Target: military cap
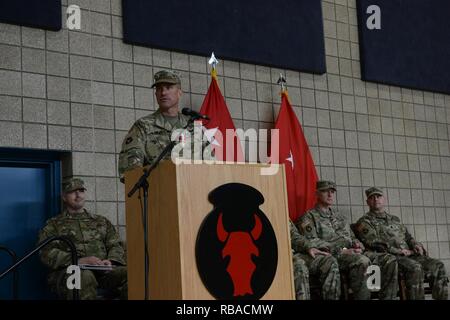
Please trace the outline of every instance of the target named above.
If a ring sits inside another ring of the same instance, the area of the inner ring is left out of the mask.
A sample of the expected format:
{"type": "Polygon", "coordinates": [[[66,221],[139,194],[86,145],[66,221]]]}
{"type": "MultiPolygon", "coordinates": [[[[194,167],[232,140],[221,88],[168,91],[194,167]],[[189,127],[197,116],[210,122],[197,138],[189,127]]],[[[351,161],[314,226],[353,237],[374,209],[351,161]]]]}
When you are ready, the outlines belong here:
{"type": "Polygon", "coordinates": [[[365,191],[366,197],[369,198],[373,195],[375,195],[375,194],[383,196],[383,191],[380,189],[376,187],[372,187],[366,190],[365,191]]]}
{"type": "Polygon", "coordinates": [[[181,84],[181,81],[179,76],[175,72],[167,70],[163,70],[154,74],[154,82],[152,86],[152,88],[161,83],[176,84],[181,84]]]}
{"type": "Polygon", "coordinates": [[[76,178],[69,178],[64,180],[62,184],[62,189],[63,193],[66,193],[81,189],[86,190],[84,181],[82,179],[76,178]]]}
{"type": "Polygon", "coordinates": [[[335,191],[337,190],[335,182],[331,181],[319,180],[318,182],[317,180],[316,187],[317,191],[323,191],[327,190],[332,189],[335,191]]]}

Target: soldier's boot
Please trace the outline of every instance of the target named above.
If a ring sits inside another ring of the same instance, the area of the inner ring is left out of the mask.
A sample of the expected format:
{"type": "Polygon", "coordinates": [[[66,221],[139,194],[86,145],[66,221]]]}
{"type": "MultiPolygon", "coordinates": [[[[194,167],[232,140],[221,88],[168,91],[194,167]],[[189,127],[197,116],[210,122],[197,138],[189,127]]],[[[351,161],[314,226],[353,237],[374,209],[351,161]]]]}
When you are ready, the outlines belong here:
{"type": "Polygon", "coordinates": [[[367,273],[367,269],[371,262],[369,258],[363,255],[353,255],[353,260],[349,267],[348,275],[349,279],[349,285],[353,292],[354,300],[370,300],[370,292],[367,285],[368,274],[367,273]]]}
{"type": "Polygon", "coordinates": [[[310,300],[309,274],[309,272],[305,262],[300,256],[299,254],[294,254],[293,257],[294,279],[295,291],[297,300],[310,300]]]}
{"type": "Polygon", "coordinates": [[[447,277],[446,277],[436,280],[433,284],[432,291],[432,295],[433,299],[438,300],[448,300],[448,283],[449,281],[447,277]]]}
{"type": "Polygon", "coordinates": [[[330,255],[331,256],[320,256],[316,257],[317,261],[319,265],[320,276],[319,277],[321,285],[321,294],[323,300],[339,300],[341,293],[341,287],[339,267],[336,258],[330,255]]]}
{"type": "Polygon", "coordinates": [[[398,284],[398,265],[397,260],[395,256],[390,254],[385,254],[379,261],[381,269],[381,288],[379,292],[379,300],[397,300],[398,284]]]}
{"type": "Polygon", "coordinates": [[[438,260],[434,260],[431,272],[430,280],[430,284],[432,289],[432,298],[436,300],[448,300],[448,280],[445,269],[444,264],[438,260]]]}

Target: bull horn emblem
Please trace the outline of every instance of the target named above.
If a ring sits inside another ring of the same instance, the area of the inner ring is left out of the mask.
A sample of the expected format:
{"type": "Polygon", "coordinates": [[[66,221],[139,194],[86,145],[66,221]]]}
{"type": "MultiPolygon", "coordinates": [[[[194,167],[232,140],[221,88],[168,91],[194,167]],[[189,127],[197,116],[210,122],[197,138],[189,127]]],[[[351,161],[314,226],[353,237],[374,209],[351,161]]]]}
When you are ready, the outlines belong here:
{"type": "Polygon", "coordinates": [[[256,214],[254,215],[255,219],[255,224],[251,232],[251,234],[254,240],[256,240],[260,237],[262,230],[262,224],[260,219],[256,214]]]}
{"type": "MultiPolygon", "coordinates": [[[[228,237],[229,233],[225,229],[223,225],[223,215],[221,212],[219,215],[217,226],[217,234],[218,238],[221,242],[225,242],[228,237]]],[[[251,232],[252,237],[255,241],[256,240],[260,237],[262,230],[262,224],[260,219],[256,214],[254,215],[255,219],[255,224],[251,232]]]]}
{"type": "Polygon", "coordinates": [[[227,232],[223,225],[223,214],[220,212],[217,224],[217,236],[220,241],[225,243],[222,253],[222,258],[229,256],[230,258],[226,269],[232,280],[234,288],[234,296],[252,295],[253,291],[251,285],[251,279],[256,267],[252,259],[252,256],[259,256],[259,251],[254,242],[259,238],[262,232],[262,223],[259,217],[254,213],[255,223],[253,228],[250,232],[246,231],[239,231],[227,232]]]}
{"type": "Polygon", "coordinates": [[[228,237],[229,234],[225,229],[223,225],[222,217],[223,215],[221,212],[219,215],[217,226],[217,234],[218,238],[221,242],[225,242],[225,241],[228,237]]]}

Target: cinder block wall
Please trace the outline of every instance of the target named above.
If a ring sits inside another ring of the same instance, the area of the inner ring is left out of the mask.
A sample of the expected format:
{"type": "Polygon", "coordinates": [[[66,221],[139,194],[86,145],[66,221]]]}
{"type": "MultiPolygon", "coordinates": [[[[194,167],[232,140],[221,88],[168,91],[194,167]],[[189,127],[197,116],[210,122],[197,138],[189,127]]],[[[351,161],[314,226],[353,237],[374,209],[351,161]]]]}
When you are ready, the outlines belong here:
{"type": "MultiPolygon", "coordinates": [[[[72,173],[87,179],[90,198],[89,207],[111,219],[125,236],[124,189],[117,176],[117,158],[123,137],[134,121],[155,109],[151,86],[153,73],[166,67],[179,71],[183,78],[183,106],[200,107],[210,81],[208,58],[123,44],[121,0],[63,0],[63,17],[68,3],[82,7],[82,30],[69,32],[66,27],[58,33],[0,23],[0,146],[65,150],[72,151],[72,173]]],[[[399,216],[418,240],[425,243],[431,255],[443,259],[450,272],[449,228],[450,216],[450,96],[364,82],[360,80],[358,37],[355,0],[323,0],[323,9],[327,67],[328,73],[321,75],[286,71],[290,96],[312,151],[321,178],[335,180],[339,187],[337,199],[339,209],[354,221],[366,211],[363,190],[375,184],[387,190],[390,212],[399,216]]],[[[236,126],[242,128],[271,128],[278,112],[280,101],[279,88],[275,83],[283,70],[222,60],[218,67],[219,81],[236,126]]]]}

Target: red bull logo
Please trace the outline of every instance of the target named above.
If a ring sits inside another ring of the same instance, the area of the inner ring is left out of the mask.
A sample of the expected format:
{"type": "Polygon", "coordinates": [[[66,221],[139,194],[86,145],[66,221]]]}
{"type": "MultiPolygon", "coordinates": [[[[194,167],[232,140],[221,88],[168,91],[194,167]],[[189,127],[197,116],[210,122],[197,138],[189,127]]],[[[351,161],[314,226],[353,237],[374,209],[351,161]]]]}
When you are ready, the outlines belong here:
{"type": "Polygon", "coordinates": [[[263,212],[258,207],[264,202],[264,198],[258,190],[243,184],[233,183],[218,187],[210,193],[209,200],[214,205],[214,209],[205,219],[197,236],[196,253],[197,267],[204,284],[211,294],[219,299],[260,299],[270,287],[276,272],[278,256],[276,238],[270,222],[263,212]]]}

